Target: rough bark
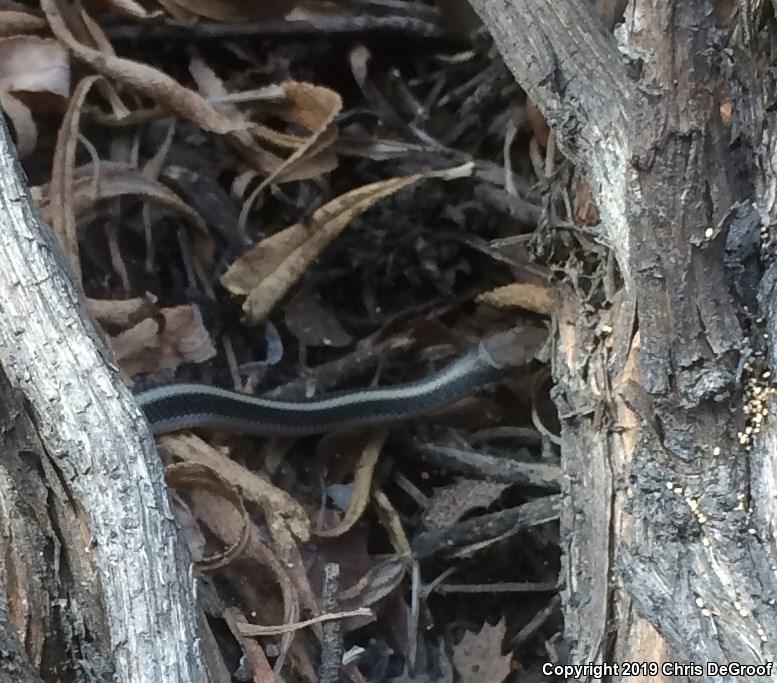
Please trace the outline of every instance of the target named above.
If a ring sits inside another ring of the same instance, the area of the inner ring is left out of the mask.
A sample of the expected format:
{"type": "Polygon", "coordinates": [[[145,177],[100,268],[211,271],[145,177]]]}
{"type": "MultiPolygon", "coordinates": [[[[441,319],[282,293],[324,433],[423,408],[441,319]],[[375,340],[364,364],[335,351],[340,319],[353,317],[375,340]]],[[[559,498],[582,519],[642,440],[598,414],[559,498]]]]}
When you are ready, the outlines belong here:
{"type": "Polygon", "coordinates": [[[3,457],[0,461],[0,526],[4,545],[0,566],[4,594],[0,627],[4,643],[22,643],[28,659],[22,663],[19,648],[3,647],[6,654],[0,662],[0,680],[36,680],[32,672],[39,670],[46,680],[107,680],[148,682],[204,680],[196,631],[194,581],[187,553],[180,540],[169,505],[160,462],[142,416],[119,378],[81,305],[80,293],[69,276],[62,254],[31,200],[4,124],[0,121],[0,418],[3,457]]]}
{"type": "MultiPolygon", "coordinates": [[[[614,37],[605,31],[586,0],[472,0],[515,77],[545,114],[565,152],[584,170],[601,212],[600,237],[615,253],[624,287],[613,296],[602,283],[585,288],[570,279],[561,289],[555,395],[562,421],[562,459],[568,475],[562,516],[566,630],[575,662],[773,662],[777,653],[777,559],[775,550],[776,430],[767,412],[773,402],[769,368],[777,368],[777,346],[772,332],[777,316],[774,229],[777,198],[773,52],[777,30],[772,8],[761,2],[715,3],[703,0],[632,0],[614,37]]],[[[693,678],[735,680],[732,674],[713,676],[705,669],[693,678]]],[[[762,676],[747,676],[751,680],[777,680],[777,669],[762,676]]]]}

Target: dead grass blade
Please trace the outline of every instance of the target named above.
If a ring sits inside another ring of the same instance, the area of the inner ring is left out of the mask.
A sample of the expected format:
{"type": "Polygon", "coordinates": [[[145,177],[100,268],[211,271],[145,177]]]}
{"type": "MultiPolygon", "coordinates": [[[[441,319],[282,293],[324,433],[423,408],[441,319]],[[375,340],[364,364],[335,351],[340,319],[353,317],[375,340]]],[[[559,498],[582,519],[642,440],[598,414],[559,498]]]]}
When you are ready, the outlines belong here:
{"type": "Polygon", "coordinates": [[[345,607],[355,606],[368,607],[376,604],[392,593],[402,582],[406,574],[409,563],[408,556],[399,558],[393,557],[378,564],[371,568],[352,585],[340,592],[340,603],[345,607]]]}
{"type": "Polygon", "coordinates": [[[411,557],[412,553],[411,546],[406,534],[402,521],[399,514],[388,497],[381,489],[376,487],[373,492],[373,504],[379,520],[386,531],[395,553],[401,558],[407,559],[411,557]]]}
{"type": "Polygon", "coordinates": [[[384,430],[380,430],[370,438],[361,451],[354,473],[350,500],[348,508],[341,522],[332,528],[315,530],[315,534],[320,537],[336,537],[342,535],[351,528],[362,515],[369,501],[372,484],[372,477],[388,433],[384,430]]]}
{"type": "Polygon", "coordinates": [[[77,216],[85,214],[101,201],[124,196],[135,196],[145,201],[181,214],[193,225],[201,236],[209,237],[207,226],[201,216],[173,191],[161,182],[147,178],[141,172],[132,170],[104,172],[99,178],[89,177],[78,178],[74,184],[74,208],[77,216]]]}
{"type": "Polygon", "coordinates": [[[343,619],[351,617],[374,617],[373,611],[367,608],[357,608],[352,610],[325,614],[304,621],[274,626],[265,626],[253,624],[245,624],[240,626],[240,633],[249,636],[278,635],[302,629],[312,625],[337,619],[343,619]]]}
{"type": "Polygon", "coordinates": [[[140,21],[146,21],[160,17],[164,14],[161,10],[147,11],[141,4],[131,0],[103,0],[104,4],[114,10],[118,15],[140,21]]]}
{"type": "Polygon", "coordinates": [[[102,78],[98,76],[88,76],[79,82],[72,95],[58,133],[52,165],[52,174],[48,202],[48,213],[44,208],[44,213],[68,260],[77,283],[81,284],[81,273],[73,194],[74,190],[75,154],[78,140],[80,115],[85,100],[91,87],[102,78]]]}

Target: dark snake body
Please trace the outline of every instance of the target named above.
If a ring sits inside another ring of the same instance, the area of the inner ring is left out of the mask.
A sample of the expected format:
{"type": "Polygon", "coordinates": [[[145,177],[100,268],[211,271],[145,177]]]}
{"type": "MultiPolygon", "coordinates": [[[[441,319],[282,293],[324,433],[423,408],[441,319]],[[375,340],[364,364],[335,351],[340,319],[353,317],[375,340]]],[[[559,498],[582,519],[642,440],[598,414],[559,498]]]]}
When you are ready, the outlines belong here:
{"type": "MultiPolygon", "coordinates": [[[[507,366],[514,363],[504,359],[504,341],[500,336],[500,344],[493,344],[486,340],[441,370],[415,382],[384,388],[375,388],[331,393],[309,399],[293,400],[272,399],[199,384],[174,384],[157,387],[137,393],[136,399],[155,434],[202,427],[266,436],[317,434],[351,427],[392,423],[427,414],[501,378],[507,366]]],[[[542,331],[531,336],[532,348],[519,349],[522,360],[528,360],[536,350],[536,339],[544,338],[546,332],[542,331]]]]}

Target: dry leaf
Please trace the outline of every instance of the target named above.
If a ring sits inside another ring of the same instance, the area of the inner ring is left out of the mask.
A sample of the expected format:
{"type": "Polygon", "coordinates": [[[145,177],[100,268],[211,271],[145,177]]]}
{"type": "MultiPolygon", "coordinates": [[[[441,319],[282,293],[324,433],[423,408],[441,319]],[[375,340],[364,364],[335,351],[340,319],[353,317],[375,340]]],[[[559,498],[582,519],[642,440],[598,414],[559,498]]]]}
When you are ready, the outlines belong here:
{"type": "MultiPolygon", "coordinates": [[[[275,104],[265,104],[262,108],[275,116],[298,125],[310,131],[310,136],[298,142],[294,141],[297,148],[291,156],[256,189],[257,194],[271,182],[277,179],[290,177],[296,171],[295,177],[300,178],[299,169],[306,160],[320,154],[324,148],[331,147],[337,139],[336,130],[333,125],[336,117],[342,109],[342,99],[338,93],[325,87],[303,82],[290,81],[282,84],[284,95],[283,100],[275,104]]],[[[267,127],[258,129],[268,131],[267,127]]]]}
{"type": "Polygon", "coordinates": [[[264,240],[242,255],[221,277],[221,284],[233,294],[248,295],[243,306],[246,324],[260,325],[275,305],[298,280],[308,267],[348,224],[380,200],[420,180],[434,177],[448,180],[471,175],[472,163],[454,168],[379,181],[350,191],[337,197],[317,210],[307,224],[297,223],[264,240]]]}
{"type": "MultiPolygon", "coordinates": [[[[251,572],[254,576],[254,581],[258,581],[265,585],[276,585],[280,586],[283,598],[283,623],[291,623],[297,620],[300,614],[300,593],[299,586],[295,586],[287,572],[286,566],[264,545],[259,536],[256,526],[252,524],[248,544],[245,551],[243,561],[252,562],[262,568],[269,569],[272,573],[272,580],[268,581],[262,573],[251,572]]],[[[246,577],[241,573],[231,581],[233,585],[242,599],[241,601],[254,617],[260,609],[265,607],[265,602],[261,598],[257,601],[257,592],[247,586],[246,577]]],[[[292,642],[293,634],[289,633],[282,637],[280,651],[275,661],[276,666],[280,671],[292,642]]],[[[305,607],[317,611],[318,607],[316,603],[311,603],[305,607]]],[[[255,568],[249,566],[249,570],[255,568]]]]}
{"type": "Polygon", "coordinates": [[[221,568],[229,564],[242,553],[248,543],[250,526],[248,515],[242,500],[233,486],[210,468],[199,463],[183,462],[170,465],[165,468],[165,478],[168,486],[178,490],[189,489],[192,502],[188,509],[196,511],[196,517],[220,538],[226,547],[221,551],[206,557],[193,556],[198,568],[204,571],[210,571],[221,568]]]}
{"type": "Polygon", "coordinates": [[[194,435],[185,433],[174,436],[167,436],[160,440],[160,449],[176,460],[199,463],[212,469],[233,486],[237,488],[245,500],[262,508],[268,520],[274,517],[283,525],[287,527],[298,540],[307,541],[310,534],[310,523],[306,512],[289,494],[225,455],[194,435]]]}
{"type": "MultiPolygon", "coordinates": [[[[255,139],[253,132],[258,126],[253,124],[234,106],[229,102],[236,96],[229,93],[220,78],[202,60],[194,59],[190,61],[190,71],[201,93],[207,100],[217,102],[213,109],[235,122],[240,122],[240,126],[229,138],[230,143],[235,147],[252,167],[266,175],[275,173],[284,161],[279,157],[260,146],[255,139]]],[[[275,97],[276,86],[270,86],[265,92],[275,97]]],[[[263,94],[255,92],[256,96],[261,98],[263,94]]]]}
{"type": "MultiPolygon", "coordinates": [[[[99,24],[92,19],[83,7],[74,5],[68,7],[65,18],[76,39],[81,43],[111,58],[116,58],[114,49],[102,30],[99,24]]],[[[101,94],[110,105],[114,116],[118,120],[122,120],[129,116],[130,112],[116,91],[112,83],[105,79],[101,79],[96,85],[101,94]]]]}
{"type": "Polygon", "coordinates": [[[128,376],[140,374],[160,374],[171,375],[180,364],[187,362],[203,362],[215,356],[216,350],[204,325],[198,308],[194,306],[181,306],[163,309],[159,312],[163,319],[163,325],[155,318],[148,318],[110,340],[116,360],[128,376]]]}
{"type": "Polygon", "coordinates": [[[123,300],[117,300],[87,299],[87,306],[93,318],[102,326],[113,326],[121,328],[125,328],[153,314],[156,309],[153,308],[157,298],[150,295],[123,300]]]}
{"type": "Polygon", "coordinates": [[[64,98],[69,95],[70,85],[70,66],[67,52],[56,40],[27,35],[0,38],[0,90],[11,92],[49,93],[64,98]]]}
{"type": "Polygon", "coordinates": [[[334,151],[339,154],[358,157],[363,157],[377,161],[381,161],[406,157],[412,154],[422,154],[426,150],[422,145],[414,144],[404,141],[372,137],[350,136],[342,133],[334,147],[334,151]]]}
{"type": "Polygon", "coordinates": [[[233,104],[222,102],[228,99],[230,94],[226,88],[223,82],[211,68],[200,57],[193,57],[189,62],[189,71],[193,78],[201,95],[211,102],[215,101],[214,106],[217,109],[227,115],[237,117],[241,116],[240,112],[233,104]]]}
{"type": "Polygon", "coordinates": [[[521,308],[545,315],[549,315],[552,309],[552,292],[549,286],[533,283],[514,283],[493,289],[478,296],[476,300],[482,303],[486,303],[498,308],[521,308]]]}
{"type": "Polygon", "coordinates": [[[172,491],[170,491],[174,513],[181,529],[184,540],[192,557],[200,557],[205,555],[207,544],[208,543],[196,517],[186,501],[179,495],[172,491]]]}
{"type": "Polygon", "coordinates": [[[45,13],[51,29],[57,38],[71,50],[75,56],[99,73],[124,84],[181,116],[192,121],[204,129],[219,134],[225,134],[245,129],[244,122],[231,120],[218,112],[196,93],[182,86],[174,79],[162,72],[145,64],[126,59],[104,54],[77,41],[66,25],[56,5],[55,0],[41,0],[41,7],[45,13]]]}
{"type": "Polygon", "coordinates": [[[86,43],[95,48],[104,55],[114,57],[116,56],[115,50],[100,26],[86,11],[83,7],[80,7],[78,17],[81,22],[82,29],[85,33],[86,43]]]}
{"type": "Polygon", "coordinates": [[[232,103],[238,101],[252,101],[263,110],[281,119],[310,130],[312,135],[304,137],[282,133],[260,124],[252,125],[250,132],[244,131],[235,135],[234,140],[247,157],[257,163],[259,168],[268,175],[244,202],[240,217],[239,230],[244,231],[247,216],[257,197],[270,183],[305,179],[318,176],[336,167],[336,157],[332,147],[337,138],[334,120],[342,108],[342,101],[338,93],[328,88],[307,83],[291,81],[246,93],[229,93],[222,80],[200,59],[191,59],[189,68],[201,94],[215,104],[216,109],[233,119],[240,119],[243,115],[232,103]],[[266,142],[282,149],[292,149],[291,155],[283,160],[261,147],[260,142],[266,142]]]}
{"type": "Polygon", "coordinates": [[[190,433],[183,433],[164,437],[159,441],[160,453],[172,460],[200,463],[216,471],[240,491],[241,495],[247,502],[259,506],[265,518],[265,527],[271,539],[273,553],[268,550],[258,538],[256,528],[252,525],[252,533],[244,556],[261,563],[272,570],[282,588],[284,596],[285,620],[294,621],[299,613],[299,602],[308,611],[314,612],[318,611],[318,604],[306,573],[306,566],[302,558],[296,541],[306,542],[310,536],[310,522],[306,511],[287,493],[230,458],[228,452],[214,449],[201,439],[190,433]]]}
{"type": "Polygon", "coordinates": [[[506,628],[503,618],[496,626],[485,623],[479,633],[467,632],[459,644],[454,647],[453,658],[455,666],[459,674],[461,683],[500,683],[510,672],[511,655],[502,655],[501,650],[506,628]]]}
{"type": "Polygon", "coordinates": [[[193,434],[184,433],[163,437],[159,443],[160,453],[175,461],[194,462],[211,468],[238,490],[245,501],[256,505],[262,510],[273,545],[274,554],[267,551],[258,538],[255,526],[251,526],[252,532],[245,554],[261,562],[275,573],[282,588],[284,596],[285,616],[287,621],[295,620],[299,612],[299,600],[309,610],[314,611],[318,609],[295,539],[305,543],[310,538],[310,523],[307,513],[291,496],[262,477],[229,458],[227,453],[215,449],[193,434]]]}
{"type": "Polygon", "coordinates": [[[30,35],[18,35],[0,39],[0,107],[12,124],[19,157],[24,158],[33,152],[37,144],[38,132],[29,107],[59,110],[63,99],[68,96],[70,87],[70,70],[68,54],[57,41],[30,35]]]}

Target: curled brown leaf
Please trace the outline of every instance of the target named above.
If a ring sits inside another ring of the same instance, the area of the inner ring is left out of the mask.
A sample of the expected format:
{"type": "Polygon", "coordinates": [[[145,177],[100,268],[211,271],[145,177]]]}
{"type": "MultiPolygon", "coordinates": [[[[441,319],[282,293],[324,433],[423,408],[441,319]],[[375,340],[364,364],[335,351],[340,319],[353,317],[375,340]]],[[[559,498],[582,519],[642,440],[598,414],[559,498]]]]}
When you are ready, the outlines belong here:
{"type": "Polygon", "coordinates": [[[114,79],[183,117],[192,121],[204,129],[219,134],[225,134],[244,129],[244,122],[232,120],[217,111],[195,92],[181,85],[174,79],[159,70],[144,64],[131,60],[104,54],[79,42],[68,28],[58,8],[55,0],[41,0],[41,5],[53,34],[79,59],[104,76],[114,79]]]}
{"type": "Polygon", "coordinates": [[[203,362],[216,355],[216,350],[204,325],[199,310],[194,306],[180,306],[173,308],[161,309],[159,317],[145,319],[111,340],[116,361],[129,376],[140,374],[170,374],[183,362],[203,362]]]}
{"type": "Polygon", "coordinates": [[[113,326],[123,328],[130,326],[154,313],[155,296],[147,295],[148,296],[122,300],[87,299],[87,305],[91,314],[98,323],[103,326],[113,326]]]}
{"type": "Polygon", "coordinates": [[[212,448],[196,436],[189,434],[182,434],[175,437],[165,437],[160,443],[167,453],[179,460],[195,462],[208,466],[238,489],[246,501],[257,505],[268,513],[268,517],[274,517],[278,524],[285,524],[297,539],[304,541],[308,540],[310,533],[310,522],[304,509],[290,496],[284,491],[230,458],[226,454],[212,448]]]}
{"type": "MultiPolygon", "coordinates": [[[[295,151],[266,178],[262,182],[246,200],[241,211],[240,222],[241,228],[245,223],[248,213],[256,198],[271,182],[293,174],[297,177],[304,163],[320,155],[336,141],[337,137],[334,122],[342,107],[342,100],[339,94],[328,88],[304,82],[290,81],[283,84],[284,98],[275,104],[264,104],[265,108],[280,118],[287,120],[311,131],[311,135],[299,143],[295,151]]],[[[256,129],[267,131],[265,127],[256,129]]]]}
{"type": "Polygon", "coordinates": [[[229,564],[242,553],[248,543],[250,526],[249,518],[241,497],[233,486],[211,468],[198,463],[180,462],[165,467],[165,478],[169,486],[178,490],[187,489],[194,495],[201,523],[217,534],[225,545],[224,549],[211,555],[194,559],[197,567],[204,571],[213,571],[229,564]],[[203,491],[212,495],[202,495],[203,491]]]}

